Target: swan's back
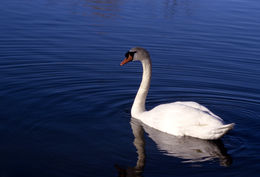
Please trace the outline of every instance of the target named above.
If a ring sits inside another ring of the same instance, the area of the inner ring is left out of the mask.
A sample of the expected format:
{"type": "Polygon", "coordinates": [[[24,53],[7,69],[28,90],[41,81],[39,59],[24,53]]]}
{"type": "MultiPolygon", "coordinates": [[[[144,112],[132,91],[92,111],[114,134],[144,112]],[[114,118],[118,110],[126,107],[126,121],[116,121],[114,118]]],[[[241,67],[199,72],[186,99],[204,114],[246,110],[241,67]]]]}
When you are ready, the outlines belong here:
{"type": "Polygon", "coordinates": [[[139,117],[139,119],[148,125],[161,131],[178,136],[190,136],[199,138],[204,139],[217,139],[224,135],[227,131],[233,128],[233,124],[224,125],[222,119],[214,114],[205,107],[195,102],[175,102],[173,103],[163,104],[156,107],[149,111],[142,113],[139,117]]]}

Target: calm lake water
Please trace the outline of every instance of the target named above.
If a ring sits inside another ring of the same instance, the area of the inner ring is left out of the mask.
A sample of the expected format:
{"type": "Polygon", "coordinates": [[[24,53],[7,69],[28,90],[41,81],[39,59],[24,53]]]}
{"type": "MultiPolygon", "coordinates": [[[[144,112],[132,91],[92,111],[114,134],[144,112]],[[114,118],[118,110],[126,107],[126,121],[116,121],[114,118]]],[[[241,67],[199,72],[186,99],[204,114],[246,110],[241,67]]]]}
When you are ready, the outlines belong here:
{"type": "Polygon", "coordinates": [[[217,177],[222,176],[250,177],[259,176],[260,168],[260,16],[260,2],[256,0],[121,0],[10,0],[0,2],[0,135],[1,140],[0,151],[0,177],[76,177],[80,176],[97,177],[118,176],[118,173],[136,176],[156,177],[205,176],[217,177]],[[179,138],[162,133],[150,128],[131,118],[130,109],[140,82],[142,72],[140,63],[136,62],[120,67],[119,65],[126,51],[135,46],[140,46],[149,50],[153,63],[153,74],[150,91],[147,100],[147,107],[151,108],[162,103],[178,101],[195,101],[204,105],[224,119],[226,123],[236,122],[235,129],[226,135],[219,141],[205,141],[188,137],[179,138]]]}

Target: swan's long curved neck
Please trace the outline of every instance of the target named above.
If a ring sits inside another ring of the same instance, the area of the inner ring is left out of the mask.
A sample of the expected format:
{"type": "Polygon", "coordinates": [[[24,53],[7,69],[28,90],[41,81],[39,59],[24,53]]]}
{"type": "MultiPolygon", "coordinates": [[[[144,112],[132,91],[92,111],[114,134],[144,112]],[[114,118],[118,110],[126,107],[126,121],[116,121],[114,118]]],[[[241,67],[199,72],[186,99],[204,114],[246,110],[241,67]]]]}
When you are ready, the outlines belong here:
{"type": "Polygon", "coordinates": [[[146,98],[150,87],[151,73],[151,62],[150,58],[145,59],[141,60],[142,65],[143,69],[143,71],[142,80],[139,88],[137,93],[132,107],[131,112],[132,117],[138,118],[138,115],[146,111],[145,106],[146,98]]]}

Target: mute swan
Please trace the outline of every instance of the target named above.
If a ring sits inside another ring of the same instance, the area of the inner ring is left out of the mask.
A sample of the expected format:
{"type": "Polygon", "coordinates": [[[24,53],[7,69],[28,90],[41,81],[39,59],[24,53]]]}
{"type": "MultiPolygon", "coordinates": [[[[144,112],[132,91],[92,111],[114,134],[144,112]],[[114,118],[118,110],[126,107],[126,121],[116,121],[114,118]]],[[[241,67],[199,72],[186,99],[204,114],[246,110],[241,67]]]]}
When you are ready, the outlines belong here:
{"type": "Polygon", "coordinates": [[[138,60],[142,63],[143,71],[142,80],[131,109],[131,116],[135,118],[140,120],[147,125],[163,132],[177,136],[189,136],[204,139],[212,140],[221,138],[225,134],[234,127],[234,123],[224,125],[222,119],[213,113],[205,107],[195,102],[176,102],[165,104],[159,105],[152,109],[148,111],[145,108],[145,103],[147,94],[150,86],[151,72],[151,62],[149,53],[145,49],[138,47],[129,50],[125,55],[126,58],[121,62],[121,66],[131,61],[138,61],[138,60]]]}

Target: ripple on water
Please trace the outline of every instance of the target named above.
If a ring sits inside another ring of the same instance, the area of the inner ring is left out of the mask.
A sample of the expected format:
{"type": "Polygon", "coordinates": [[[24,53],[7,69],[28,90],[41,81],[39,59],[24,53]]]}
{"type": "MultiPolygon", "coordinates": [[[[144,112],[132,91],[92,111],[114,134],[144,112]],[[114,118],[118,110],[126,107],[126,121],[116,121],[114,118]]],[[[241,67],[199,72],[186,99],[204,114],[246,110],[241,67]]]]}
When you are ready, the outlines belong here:
{"type": "Polygon", "coordinates": [[[184,156],[169,156],[177,152],[168,153],[154,142],[149,134],[145,134],[147,159],[144,176],[187,176],[200,174],[218,176],[257,176],[253,173],[259,168],[259,129],[260,117],[259,109],[260,101],[259,90],[259,23],[258,2],[254,1],[208,1],[177,0],[173,1],[139,1],[137,6],[136,1],[107,0],[95,1],[16,1],[12,2],[3,1],[0,19],[3,24],[0,29],[0,104],[1,120],[0,127],[2,138],[1,152],[3,152],[2,169],[10,169],[6,176],[12,175],[14,171],[21,176],[20,169],[28,176],[105,176],[113,176],[113,164],[118,162],[124,164],[135,164],[137,157],[135,146],[133,145],[134,137],[130,122],[130,114],[131,106],[141,79],[141,65],[132,63],[124,67],[118,66],[126,50],[136,45],[145,47],[150,51],[153,63],[153,74],[150,91],[147,100],[147,107],[152,108],[159,104],[176,101],[196,101],[206,106],[226,121],[236,123],[235,129],[222,138],[228,154],[233,158],[233,163],[229,169],[211,167],[212,160],[203,164],[191,162],[198,170],[182,163],[184,156]]]}

